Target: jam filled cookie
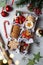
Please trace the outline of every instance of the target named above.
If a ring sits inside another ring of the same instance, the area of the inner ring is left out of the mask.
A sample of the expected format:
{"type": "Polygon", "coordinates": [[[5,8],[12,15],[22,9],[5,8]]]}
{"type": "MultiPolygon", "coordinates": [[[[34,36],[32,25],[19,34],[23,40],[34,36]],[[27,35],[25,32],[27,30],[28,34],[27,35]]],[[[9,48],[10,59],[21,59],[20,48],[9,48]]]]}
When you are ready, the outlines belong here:
{"type": "Polygon", "coordinates": [[[21,35],[23,39],[24,38],[28,39],[33,38],[33,36],[30,31],[26,30],[24,30],[21,35]]]}
{"type": "Polygon", "coordinates": [[[26,21],[25,26],[27,29],[32,29],[34,24],[33,23],[32,21],[26,21]]]}

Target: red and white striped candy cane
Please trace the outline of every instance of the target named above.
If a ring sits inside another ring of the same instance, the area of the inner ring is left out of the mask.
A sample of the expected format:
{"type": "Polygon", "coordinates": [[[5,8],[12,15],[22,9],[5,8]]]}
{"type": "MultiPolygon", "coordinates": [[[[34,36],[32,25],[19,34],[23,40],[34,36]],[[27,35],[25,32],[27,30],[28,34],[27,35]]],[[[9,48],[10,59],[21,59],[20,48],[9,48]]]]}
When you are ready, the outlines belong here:
{"type": "Polygon", "coordinates": [[[4,29],[6,38],[8,38],[6,27],[6,23],[8,23],[8,26],[10,24],[9,21],[5,20],[7,21],[4,21],[4,29]]]}

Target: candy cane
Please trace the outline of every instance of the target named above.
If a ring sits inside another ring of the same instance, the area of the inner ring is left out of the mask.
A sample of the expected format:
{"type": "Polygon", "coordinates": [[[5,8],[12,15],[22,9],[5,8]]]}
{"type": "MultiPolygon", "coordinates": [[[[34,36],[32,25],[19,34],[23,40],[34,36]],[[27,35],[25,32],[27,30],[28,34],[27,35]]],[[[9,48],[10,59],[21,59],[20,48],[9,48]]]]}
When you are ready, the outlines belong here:
{"type": "Polygon", "coordinates": [[[6,27],[6,23],[8,23],[8,26],[10,24],[9,21],[4,21],[4,29],[6,38],[8,38],[6,27]]]}

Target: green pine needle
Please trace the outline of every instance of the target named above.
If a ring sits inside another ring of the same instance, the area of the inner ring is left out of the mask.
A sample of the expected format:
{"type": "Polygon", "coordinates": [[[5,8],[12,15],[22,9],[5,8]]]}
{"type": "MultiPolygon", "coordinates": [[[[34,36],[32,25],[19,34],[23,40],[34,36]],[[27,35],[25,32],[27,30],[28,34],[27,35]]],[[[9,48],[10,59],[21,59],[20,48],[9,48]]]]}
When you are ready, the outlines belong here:
{"type": "Polygon", "coordinates": [[[36,61],[36,59],[38,63],[41,57],[42,59],[43,57],[41,55],[40,57],[40,52],[36,53],[38,54],[34,54],[33,53],[34,57],[33,59],[27,59],[29,60],[27,64],[28,65],[32,65],[37,64],[36,61]]]}
{"type": "Polygon", "coordinates": [[[32,4],[34,8],[37,7],[41,9],[43,8],[43,0],[20,0],[16,1],[16,3],[17,7],[22,5],[23,6],[26,4],[31,3],[32,3],[32,4]]]}
{"type": "Polygon", "coordinates": [[[26,4],[31,0],[19,0],[17,1],[16,2],[17,7],[18,6],[26,4]]]}
{"type": "Polygon", "coordinates": [[[34,54],[34,59],[38,61],[38,63],[41,57],[42,59],[42,56],[40,56],[40,52],[36,53],[38,54],[34,54]]]}
{"type": "Polygon", "coordinates": [[[32,65],[36,64],[35,60],[33,59],[31,60],[30,58],[29,61],[27,65],[32,65]]]}

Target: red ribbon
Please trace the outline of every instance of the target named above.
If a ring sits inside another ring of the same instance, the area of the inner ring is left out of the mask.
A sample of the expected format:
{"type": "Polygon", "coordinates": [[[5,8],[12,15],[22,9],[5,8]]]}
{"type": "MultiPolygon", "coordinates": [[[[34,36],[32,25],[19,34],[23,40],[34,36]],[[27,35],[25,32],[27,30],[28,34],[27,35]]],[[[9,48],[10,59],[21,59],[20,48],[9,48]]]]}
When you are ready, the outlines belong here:
{"type": "Polygon", "coordinates": [[[15,0],[12,0],[12,6],[14,2],[14,1],[15,0]]]}

